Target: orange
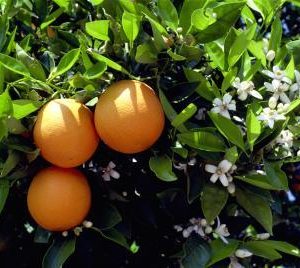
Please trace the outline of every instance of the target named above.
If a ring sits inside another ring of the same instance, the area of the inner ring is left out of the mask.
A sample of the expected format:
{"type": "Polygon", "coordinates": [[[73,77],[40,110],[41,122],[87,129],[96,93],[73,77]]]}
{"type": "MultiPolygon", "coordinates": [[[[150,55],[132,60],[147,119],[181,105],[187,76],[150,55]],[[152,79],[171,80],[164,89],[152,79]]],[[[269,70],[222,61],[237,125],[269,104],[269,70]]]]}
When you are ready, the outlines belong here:
{"type": "Polygon", "coordinates": [[[40,149],[42,157],[54,165],[67,168],[77,166],[82,164],[92,156],[98,146],[99,138],[94,127],[92,112],[84,105],[73,99],[57,99],[49,102],[39,111],[33,133],[35,145],[40,149]]]}
{"type": "Polygon", "coordinates": [[[133,80],[122,80],[111,85],[107,89],[100,97],[95,110],[94,119],[96,129],[100,137],[108,146],[117,151],[125,153],[137,153],[146,150],[154,144],[160,136],[163,130],[165,120],[163,110],[158,98],[155,94],[154,90],[145,83],[133,80]]]}
{"type": "Polygon", "coordinates": [[[64,231],[81,224],[90,209],[91,203],[91,193],[89,185],[85,176],[79,171],[75,169],[68,169],[52,166],[52,167],[41,170],[33,179],[30,185],[27,198],[27,203],[29,211],[35,221],[45,229],[52,231],[64,231]]]}

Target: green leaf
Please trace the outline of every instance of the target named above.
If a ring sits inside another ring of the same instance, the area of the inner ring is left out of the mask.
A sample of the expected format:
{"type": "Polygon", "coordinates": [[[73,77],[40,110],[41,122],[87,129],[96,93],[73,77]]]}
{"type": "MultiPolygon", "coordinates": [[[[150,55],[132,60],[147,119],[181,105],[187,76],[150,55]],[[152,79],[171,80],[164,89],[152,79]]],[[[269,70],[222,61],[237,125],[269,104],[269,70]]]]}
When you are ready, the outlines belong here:
{"type": "Polygon", "coordinates": [[[109,203],[105,202],[103,202],[98,212],[100,216],[98,223],[97,221],[97,226],[102,230],[110,229],[122,221],[122,217],[118,210],[117,211],[116,207],[109,203]]]}
{"type": "Polygon", "coordinates": [[[43,259],[43,262],[42,267],[45,268],[61,268],[62,266],[69,257],[74,253],[75,249],[76,240],[77,239],[73,238],[72,239],[64,240],[60,240],[58,239],[53,241],[52,245],[50,247],[47,251],[43,259]]]}
{"type": "Polygon", "coordinates": [[[209,115],[214,124],[222,135],[228,139],[231,142],[236,145],[240,148],[245,151],[245,147],[242,134],[240,129],[229,119],[222,116],[216,113],[210,112],[209,111],[209,115]]]}
{"type": "Polygon", "coordinates": [[[228,59],[228,63],[230,67],[235,65],[235,64],[240,58],[243,54],[244,52],[247,48],[254,36],[256,32],[256,29],[257,25],[255,24],[253,24],[250,28],[244,31],[236,37],[229,51],[228,59]]]}
{"type": "Polygon", "coordinates": [[[6,91],[1,94],[0,95],[0,120],[1,118],[5,118],[10,115],[12,115],[11,114],[13,110],[12,102],[10,97],[8,91],[6,91]]]}
{"type": "Polygon", "coordinates": [[[104,0],[88,0],[93,4],[91,5],[95,6],[99,5],[104,2],[104,0]]]}
{"type": "Polygon", "coordinates": [[[158,178],[164,181],[169,182],[175,181],[177,180],[177,176],[172,172],[172,162],[168,156],[166,155],[162,156],[150,157],[149,164],[151,170],[156,174],[157,178],[158,178]]]}
{"type": "Polygon", "coordinates": [[[73,67],[73,66],[77,61],[79,57],[80,53],[80,49],[74,49],[72,50],[71,50],[62,57],[56,69],[50,74],[50,78],[52,79],[58,76],[63,74],[73,67]]]}
{"type": "Polygon", "coordinates": [[[205,8],[201,8],[203,9],[198,9],[196,10],[192,13],[191,22],[194,27],[199,30],[204,30],[209,26],[217,21],[217,20],[214,15],[214,14],[211,9],[205,8]],[[207,12],[210,10],[212,12],[207,12]]]}
{"type": "Polygon", "coordinates": [[[58,6],[65,9],[69,9],[71,2],[71,0],[53,0],[58,6]]]}
{"type": "Polygon", "coordinates": [[[169,0],[158,0],[158,1],[157,5],[159,14],[166,25],[170,27],[173,31],[177,31],[177,29],[179,22],[177,11],[175,7],[171,1],[169,0]]]}
{"type": "Polygon", "coordinates": [[[123,234],[114,228],[109,229],[100,231],[101,235],[105,238],[109,240],[114,242],[115,243],[120,245],[129,250],[130,250],[130,246],[127,241],[123,234]]]}
{"type": "Polygon", "coordinates": [[[256,114],[257,116],[257,106],[256,104],[252,104],[248,106],[246,120],[247,134],[247,138],[250,149],[252,152],[255,142],[260,135],[262,131],[261,122],[257,119],[256,114]]]}
{"type": "Polygon", "coordinates": [[[288,184],[288,179],[285,172],[281,170],[282,164],[284,163],[280,162],[272,162],[264,161],[264,165],[268,181],[272,185],[276,188],[280,189],[287,190],[289,189],[288,184]]]}
{"type": "Polygon", "coordinates": [[[135,60],[140,63],[148,64],[155,63],[157,60],[157,56],[158,52],[155,47],[153,43],[154,42],[148,42],[137,46],[135,60]]]}
{"type": "Polygon", "coordinates": [[[105,72],[107,68],[107,64],[104,62],[98,62],[92,66],[84,73],[84,77],[88,79],[96,79],[101,77],[104,72],[105,72]]]}
{"type": "Polygon", "coordinates": [[[205,44],[205,48],[208,54],[211,59],[213,64],[212,65],[213,68],[218,67],[222,70],[226,69],[225,68],[224,50],[223,46],[220,42],[216,41],[215,41],[213,42],[212,42],[205,44]]]}
{"type": "Polygon", "coordinates": [[[197,106],[195,104],[191,103],[187,106],[187,107],[180,112],[171,122],[172,126],[176,128],[184,123],[194,115],[197,111],[197,106]]]}
{"type": "Polygon", "coordinates": [[[185,0],[181,9],[179,21],[180,26],[183,28],[183,34],[184,34],[190,29],[192,13],[197,9],[202,8],[206,1],[200,0],[185,0]]]}
{"type": "Polygon", "coordinates": [[[228,197],[228,193],[227,189],[219,185],[218,185],[211,183],[206,183],[204,187],[203,192],[201,199],[201,205],[203,213],[205,217],[208,222],[212,222],[220,213],[226,204],[228,197]]]}
{"type": "Polygon", "coordinates": [[[296,247],[286,242],[281,241],[267,240],[266,241],[262,241],[266,246],[271,247],[276,250],[284,253],[298,257],[300,257],[300,252],[299,248],[296,247]]]}
{"type": "Polygon", "coordinates": [[[20,99],[12,101],[13,107],[13,114],[14,118],[19,119],[21,119],[25,117],[39,109],[41,107],[42,103],[40,103],[40,102],[27,99],[20,99]]]}
{"type": "Polygon", "coordinates": [[[272,234],[272,224],[273,220],[272,218],[272,214],[269,202],[257,195],[252,194],[251,192],[243,191],[242,189],[238,188],[236,190],[236,197],[238,204],[242,207],[263,226],[268,233],[272,234]]]}
{"type": "Polygon", "coordinates": [[[48,14],[48,5],[47,0],[36,0],[35,2],[34,0],[35,11],[36,9],[36,14],[38,14],[39,18],[39,22],[43,21],[47,16],[48,14]]]}
{"type": "MultiPolygon", "coordinates": [[[[218,39],[225,35],[226,35],[239,17],[242,9],[246,3],[243,1],[229,1],[227,2],[220,2],[216,3],[214,7],[212,8],[212,12],[215,13],[216,18],[217,18],[216,22],[210,25],[204,30],[198,32],[195,36],[197,40],[202,43],[207,43],[218,39]]],[[[196,8],[201,8],[200,6],[196,8]]]]}
{"type": "Polygon", "coordinates": [[[226,150],[225,157],[223,157],[233,164],[236,164],[234,163],[238,160],[239,154],[236,146],[234,146],[226,150]]]}
{"type": "Polygon", "coordinates": [[[8,152],[8,156],[5,162],[2,167],[2,169],[0,173],[0,178],[3,178],[7,176],[18,164],[20,160],[20,155],[16,152],[12,150],[9,150],[8,152]]]}
{"type": "Polygon", "coordinates": [[[38,60],[30,56],[17,44],[16,45],[16,51],[18,59],[26,66],[32,76],[33,77],[37,79],[42,81],[46,81],[46,76],[44,70],[42,66],[38,60]]]}
{"type": "Polygon", "coordinates": [[[85,29],[87,33],[91,36],[100,40],[110,40],[109,36],[108,35],[109,24],[109,20],[95,20],[97,21],[87,22],[85,25],[85,29]]]}
{"type": "Polygon", "coordinates": [[[256,59],[261,61],[262,64],[265,68],[266,64],[266,56],[264,52],[263,46],[263,42],[262,41],[256,42],[255,40],[251,40],[248,46],[248,49],[252,55],[256,57],[256,59]]]}
{"type": "Polygon", "coordinates": [[[250,175],[238,176],[233,177],[235,178],[245,182],[260,188],[270,190],[282,190],[281,188],[277,188],[272,185],[267,177],[267,176],[259,174],[248,174],[250,175]]]}
{"type": "Polygon", "coordinates": [[[199,130],[201,131],[193,132],[188,132],[180,134],[177,135],[178,139],[181,143],[186,144],[191,147],[194,148],[206,151],[217,152],[224,152],[226,148],[224,143],[220,138],[213,134],[209,132],[199,130]]]}
{"type": "Polygon", "coordinates": [[[270,37],[268,50],[273,50],[277,53],[280,47],[282,34],[282,28],[281,21],[279,16],[276,16],[276,17],[272,24],[271,31],[271,37],[270,37]]]}
{"type": "Polygon", "coordinates": [[[11,71],[25,76],[30,76],[30,72],[28,70],[25,65],[16,59],[6,55],[0,53],[0,64],[11,71]]]}
{"type": "Polygon", "coordinates": [[[266,241],[247,241],[243,246],[255,255],[261,257],[268,259],[272,261],[276,260],[281,258],[281,256],[276,250],[269,246],[267,246],[264,242],[266,241]]]}
{"type": "Polygon", "coordinates": [[[0,179],[0,215],[5,205],[9,192],[9,181],[6,179],[0,179]]]}
{"type": "Polygon", "coordinates": [[[121,72],[127,75],[130,75],[128,71],[123,67],[117,63],[102,55],[98,54],[98,53],[93,51],[89,49],[88,48],[88,53],[92,55],[92,57],[101,62],[105,62],[107,65],[109,67],[116,70],[121,72]]]}
{"type": "Polygon", "coordinates": [[[134,40],[137,38],[139,31],[140,24],[140,20],[138,16],[134,14],[124,11],[122,18],[122,26],[126,36],[128,39],[130,43],[130,46],[132,49],[134,40]]]}
{"type": "Polygon", "coordinates": [[[228,244],[224,244],[224,242],[220,239],[214,239],[216,240],[212,240],[210,244],[211,250],[211,258],[208,264],[207,263],[207,267],[209,267],[214,264],[224,259],[228,258],[233,255],[239,245],[239,241],[230,239],[227,241],[229,242],[228,244]]]}
{"type": "Polygon", "coordinates": [[[65,9],[65,8],[62,7],[56,10],[47,17],[45,21],[41,24],[41,30],[45,29],[46,28],[51,24],[59,17],[64,13],[65,9]]]}
{"type": "Polygon", "coordinates": [[[289,104],[289,105],[288,109],[286,113],[287,114],[288,114],[295,110],[296,108],[297,110],[300,106],[300,100],[299,98],[294,100],[289,104]]]}
{"type": "MultiPolygon", "coordinates": [[[[159,89],[159,95],[160,101],[162,105],[164,111],[166,115],[170,122],[171,122],[176,118],[177,114],[176,112],[166,97],[162,90],[159,89]]],[[[186,132],[188,131],[185,126],[181,125],[183,126],[179,126],[178,129],[181,132],[186,132]]]]}
{"type": "Polygon", "coordinates": [[[209,245],[203,239],[196,235],[191,235],[187,240],[184,246],[185,257],[182,260],[182,267],[187,268],[204,268],[208,262],[210,258],[211,253],[209,245]]]}

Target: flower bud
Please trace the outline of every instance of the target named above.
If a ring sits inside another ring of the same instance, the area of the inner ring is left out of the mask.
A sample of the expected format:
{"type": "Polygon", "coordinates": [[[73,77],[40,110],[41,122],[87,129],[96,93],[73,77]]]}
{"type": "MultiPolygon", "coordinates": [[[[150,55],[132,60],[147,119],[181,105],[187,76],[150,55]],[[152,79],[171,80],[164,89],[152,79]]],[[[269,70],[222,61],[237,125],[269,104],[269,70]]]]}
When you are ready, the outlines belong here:
{"type": "Polygon", "coordinates": [[[275,58],[276,54],[274,50],[269,50],[266,55],[266,59],[270,62],[272,62],[275,58]]]}
{"type": "Polygon", "coordinates": [[[262,240],[266,240],[270,238],[270,234],[268,233],[260,233],[262,234],[257,234],[256,237],[257,239],[262,240]]]}
{"type": "Polygon", "coordinates": [[[236,257],[241,258],[245,258],[249,257],[253,255],[251,252],[246,249],[237,249],[235,253],[236,257]]]}
{"type": "Polygon", "coordinates": [[[94,224],[90,221],[85,220],[84,222],[83,220],[83,226],[86,228],[91,228],[93,225],[94,224]]]}
{"type": "Polygon", "coordinates": [[[64,231],[63,233],[62,231],[62,236],[65,237],[69,236],[68,235],[68,231],[64,231]]]}
{"type": "Polygon", "coordinates": [[[235,192],[235,188],[236,190],[235,185],[235,184],[231,182],[231,184],[230,182],[227,188],[227,189],[230,194],[234,194],[235,192]]]}

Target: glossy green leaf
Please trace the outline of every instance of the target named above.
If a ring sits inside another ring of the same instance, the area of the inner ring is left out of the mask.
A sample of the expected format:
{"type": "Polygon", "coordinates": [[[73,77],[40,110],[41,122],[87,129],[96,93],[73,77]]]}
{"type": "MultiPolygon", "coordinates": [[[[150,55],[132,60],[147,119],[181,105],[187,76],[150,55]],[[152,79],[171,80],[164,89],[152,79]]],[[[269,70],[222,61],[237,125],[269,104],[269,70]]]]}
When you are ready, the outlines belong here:
{"type": "Polygon", "coordinates": [[[209,26],[217,21],[216,17],[215,17],[213,12],[208,12],[209,9],[203,8],[202,9],[198,9],[196,10],[192,13],[191,22],[194,27],[199,30],[204,30],[209,26]]]}
{"type": "Polygon", "coordinates": [[[189,237],[184,245],[184,248],[185,256],[182,260],[182,267],[187,268],[205,268],[205,267],[209,260],[211,255],[211,251],[209,246],[206,241],[201,238],[201,237],[197,235],[193,235],[189,237]]]}
{"type": "Polygon", "coordinates": [[[20,160],[20,156],[16,151],[10,150],[8,152],[8,156],[3,165],[1,169],[0,170],[0,178],[3,178],[7,176],[18,164],[20,160]]]}
{"type": "Polygon", "coordinates": [[[267,246],[264,242],[266,241],[247,241],[243,246],[255,255],[258,256],[268,259],[272,261],[279,259],[282,257],[273,247],[269,246],[267,246]]]}
{"type": "Polygon", "coordinates": [[[164,181],[169,182],[176,181],[177,179],[177,177],[174,172],[173,174],[172,167],[172,162],[170,158],[166,155],[162,156],[150,157],[149,164],[151,170],[156,174],[157,178],[158,178],[164,181]]]}
{"type": "Polygon", "coordinates": [[[191,147],[194,148],[206,151],[215,152],[224,152],[226,148],[223,140],[221,139],[217,136],[209,132],[199,130],[201,131],[194,132],[190,132],[182,133],[177,135],[178,139],[181,143],[186,144],[191,147]]]}
{"type": "Polygon", "coordinates": [[[40,62],[36,59],[30,56],[17,44],[16,45],[16,51],[18,59],[25,65],[32,76],[33,77],[37,79],[42,81],[46,81],[46,77],[45,72],[40,62]]]}
{"type": "Polygon", "coordinates": [[[187,106],[187,107],[180,112],[171,122],[172,126],[176,128],[184,123],[194,115],[197,111],[197,106],[195,104],[191,103],[187,106]]]}
{"type": "Polygon", "coordinates": [[[222,135],[228,139],[231,142],[236,145],[243,150],[245,150],[245,147],[242,134],[240,129],[229,119],[222,116],[216,113],[210,112],[209,111],[209,115],[214,124],[222,135]]]}
{"type": "Polygon", "coordinates": [[[281,162],[272,162],[264,161],[264,165],[267,178],[270,184],[279,189],[287,190],[289,189],[288,184],[288,179],[286,174],[281,168],[283,163],[281,162]]]}
{"type": "Polygon", "coordinates": [[[16,59],[6,55],[0,53],[0,64],[11,71],[25,76],[30,76],[30,73],[26,66],[21,62],[16,59]]]}
{"type": "Polygon", "coordinates": [[[62,266],[69,257],[74,253],[75,249],[76,240],[77,239],[74,238],[70,239],[62,240],[60,239],[54,240],[52,244],[48,250],[47,251],[43,259],[43,262],[42,267],[45,268],[61,268],[62,266]]]}
{"type": "Polygon", "coordinates": [[[212,240],[210,244],[211,250],[211,258],[207,266],[208,267],[209,267],[218,262],[224,259],[231,257],[237,249],[239,245],[239,241],[230,239],[227,241],[230,243],[226,244],[220,239],[214,239],[216,240],[212,240]]]}
{"type": "Polygon", "coordinates": [[[264,199],[258,195],[252,193],[247,191],[243,191],[242,189],[238,188],[236,190],[236,198],[239,205],[243,208],[263,226],[268,233],[272,234],[272,229],[273,221],[272,214],[269,202],[264,199]]]}
{"type": "Polygon", "coordinates": [[[91,0],[89,1],[93,4],[92,5],[96,6],[101,4],[105,1],[103,0],[91,0]]]}
{"type": "Polygon", "coordinates": [[[267,176],[259,174],[248,174],[250,175],[239,176],[235,176],[235,178],[260,188],[268,190],[282,190],[281,188],[277,188],[272,185],[269,181],[267,177],[267,176]]]}
{"type": "Polygon", "coordinates": [[[130,246],[127,241],[124,235],[116,229],[114,228],[109,229],[100,231],[101,235],[105,238],[121,246],[122,246],[127,249],[130,250],[130,246]]]}
{"type": "Polygon", "coordinates": [[[134,40],[137,38],[139,31],[140,24],[140,20],[138,16],[136,15],[125,11],[123,14],[122,19],[122,26],[126,36],[128,39],[130,43],[131,48],[133,45],[134,40]]]}
{"type": "Polygon", "coordinates": [[[13,110],[12,102],[10,97],[8,91],[6,91],[1,94],[0,95],[0,119],[7,116],[11,115],[11,114],[13,110]]]}
{"type": "Polygon", "coordinates": [[[108,35],[109,24],[109,20],[98,20],[94,21],[88,22],[85,24],[85,29],[87,33],[91,36],[100,40],[108,40],[110,39],[108,35]]]}
{"type": "Polygon", "coordinates": [[[0,215],[5,205],[9,192],[9,181],[6,179],[2,179],[4,178],[0,179],[0,215]]]}
{"type": "Polygon", "coordinates": [[[42,26],[40,26],[42,30],[46,28],[51,24],[59,17],[64,13],[65,9],[66,8],[62,7],[56,10],[47,17],[41,25],[42,26]]]}
{"type": "Polygon", "coordinates": [[[80,49],[75,49],[71,50],[62,57],[58,65],[50,75],[51,80],[52,79],[67,72],[69,70],[70,70],[77,61],[79,57],[80,53],[80,49]]]}
{"type": "Polygon", "coordinates": [[[38,110],[41,106],[43,104],[37,101],[33,101],[28,99],[19,99],[17,100],[12,101],[13,107],[13,114],[14,118],[19,119],[21,119],[38,110]]]}
{"type": "Polygon", "coordinates": [[[284,253],[298,257],[300,257],[300,252],[299,248],[296,247],[286,242],[282,241],[266,240],[267,241],[262,241],[266,246],[267,247],[271,247],[276,250],[284,253]]]}
{"type": "Polygon", "coordinates": [[[107,68],[107,64],[104,62],[98,62],[92,66],[84,73],[84,77],[88,79],[96,79],[101,77],[106,70],[107,68]]]}
{"type": "Polygon", "coordinates": [[[135,60],[140,63],[148,64],[155,63],[157,60],[157,56],[158,52],[152,42],[148,42],[137,46],[135,60]]]}
{"type": "Polygon", "coordinates": [[[236,146],[234,146],[226,150],[225,157],[223,157],[233,164],[235,164],[235,163],[238,159],[239,158],[239,154],[236,146]]]}
{"type": "Polygon", "coordinates": [[[116,207],[109,203],[105,202],[103,202],[100,207],[99,212],[99,219],[97,223],[97,226],[102,230],[110,229],[122,221],[122,217],[116,207]]]}
{"type": "Polygon", "coordinates": [[[246,118],[247,134],[247,138],[250,149],[252,152],[255,142],[260,135],[262,131],[261,123],[257,118],[257,105],[255,104],[253,104],[248,106],[246,118]]]}
{"type": "Polygon", "coordinates": [[[201,199],[201,205],[203,213],[205,217],[208,222],[212,222],[220,213],[226,204],[229,195],[227,189],[219,185],[211,183],[206,183],[204,187],[203,192],[201,199]]]}
{"type": "Polygon", "coordinates": [[[95,52],[92,50],[88,50],[88,53],[91,54],[92,57],[101,62],[105,62],[107,65],[109,67],[116,70],[124,73],[125,74],[129,75],[129,72],[123,67],[119,64],[108,58],[104,56],[99,54],[100,53],[95,52]]]}
{"type": "Polygon", "coordinates": [[[157,5],[159,14],[166,25],[170,27],[172,30],[177,31],[177,29],[179,22],[177,11],[171,0],[158,0],[158,1],[157,5]]]}
{"type": "Polygon", "coordinates": [[[280,47],[282,34],[282,27],[280,18],[277,15],[276,17],[272,24],[271,31],[271,37],[270,37],[268,50],[274,50],[276,53],[280,47]]]}

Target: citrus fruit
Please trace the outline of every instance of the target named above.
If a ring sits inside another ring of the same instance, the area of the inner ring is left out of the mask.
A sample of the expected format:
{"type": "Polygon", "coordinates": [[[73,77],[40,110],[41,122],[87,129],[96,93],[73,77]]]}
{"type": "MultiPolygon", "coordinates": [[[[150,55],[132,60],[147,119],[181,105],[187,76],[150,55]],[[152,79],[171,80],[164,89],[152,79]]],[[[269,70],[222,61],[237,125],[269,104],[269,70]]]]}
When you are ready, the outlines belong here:
{"type": "Polygon", "coordinates": [[[125,153],[137,153],[146,150],[154,144],[163,131],[165,119],[162,107],[153,89],[143,82],[132,80],[122,80],[111,85],[107,89],[100,97],[95,110],[94,119],[96,129],[100,137],[108,146],[117,151],[125,153]]]}
{"type": "Polygon", "coordinates": [[[90,158],[95,151],[99,142],[99,138],[94,127],[92,112],[84,105],[73,99],[57,99],[49,102],[39,111],[33,133],[35,144],[40,150],[42,156],[48,161],[54,165],[67,168],[77,166],[82,164],[90,158]]]}
{"type": "Polygon", "coordinates": [[[73,168],[69,169],[52,166],[48,168],[41,170],[33,179],[28,190],[27,203],[29,211],[35,221],[45,229],[52,231],[62,231],[67,230],[77,225],[82,223],[90,208],[91,202],[91,193],[89,185],[85,176],[79,171],[73,168]]]}

